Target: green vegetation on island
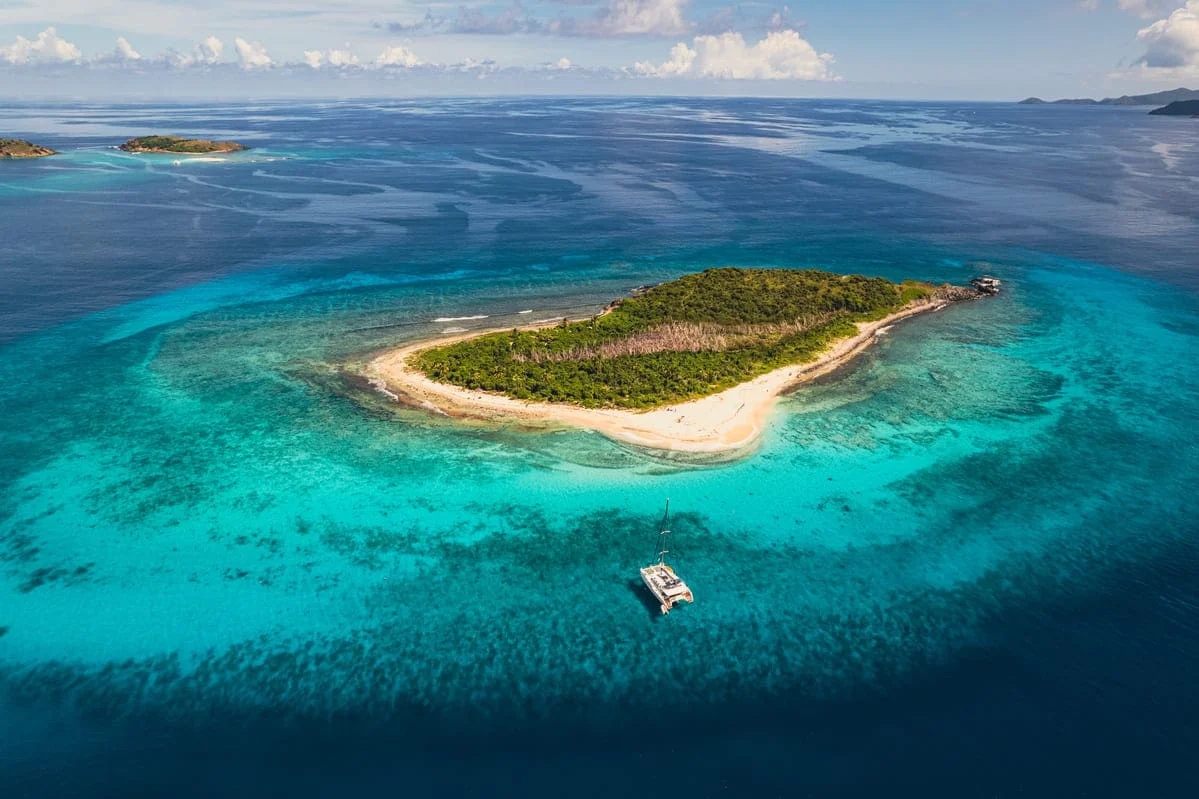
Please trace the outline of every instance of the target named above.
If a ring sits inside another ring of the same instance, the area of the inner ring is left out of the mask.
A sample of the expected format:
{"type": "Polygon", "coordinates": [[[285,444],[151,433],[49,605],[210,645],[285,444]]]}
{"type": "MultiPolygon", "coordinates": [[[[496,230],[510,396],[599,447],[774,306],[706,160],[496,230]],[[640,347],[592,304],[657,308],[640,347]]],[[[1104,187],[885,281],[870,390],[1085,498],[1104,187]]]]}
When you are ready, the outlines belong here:
{"type": "Polygon", "coordinates": [[[36,145],[24,140],[16,139],[0,138],[0,159],[35,158],[58,154],[54,150],[42,146],[36,145]]]}
{"type": "Polygon", "coordinates": [[[574,403],[581,406],[642,409],[711,395],[779,368],[815,360],[831,343],[856,334],[855,322],[881,319],[914,301],[954,291],[972,291],[909,281],[897,285],[885,279],[841,275],[813,270],[719,268],[685,276],[611,305],[606,313],[591,319],[535,330],[516,330],[492,333],[415,352],[410,363],[435,381],[500,393],[519,399],[574,403]]]}
{"type": "Polygon", "coordinates": [[[210,154],[240,151],[250,149],[246,146],[232,141],[214,141],[198,139],[190,139],[174,136],[160,136],[154,135],[131,138],[118,147],[123,151],[135,153],[200,154],[210,154]]]}

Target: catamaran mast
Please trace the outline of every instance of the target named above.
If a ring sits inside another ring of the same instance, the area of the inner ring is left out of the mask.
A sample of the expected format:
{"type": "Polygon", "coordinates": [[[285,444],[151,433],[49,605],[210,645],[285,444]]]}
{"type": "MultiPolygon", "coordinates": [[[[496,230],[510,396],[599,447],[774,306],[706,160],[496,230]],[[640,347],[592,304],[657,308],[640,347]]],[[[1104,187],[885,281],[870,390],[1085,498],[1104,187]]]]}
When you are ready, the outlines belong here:
{"type": "Polygon", "coordinates": [[[670,531],[668,528],[669,510],[669,498],[666,501],[666,507],[659,535],[658,546],[658,561],[659,565],[664,565],[664,556],[669,552],[666,548],[666,537],[670,531]]]}
{"type": "Polygon", "coordinates": [[[685,583],[675,573],[673,569],[665,564],[665,556],[668,552],[666,545],[667,537],[670,533],[669,526],[669,500],[667,500],[665,511],[659,531],[658,542],[657,561],[641,569],[640,573],[643,581],[653,595],[659,600],[661,613],[666,614],[680,601],[693,602],[695,597],[685,583]]]}

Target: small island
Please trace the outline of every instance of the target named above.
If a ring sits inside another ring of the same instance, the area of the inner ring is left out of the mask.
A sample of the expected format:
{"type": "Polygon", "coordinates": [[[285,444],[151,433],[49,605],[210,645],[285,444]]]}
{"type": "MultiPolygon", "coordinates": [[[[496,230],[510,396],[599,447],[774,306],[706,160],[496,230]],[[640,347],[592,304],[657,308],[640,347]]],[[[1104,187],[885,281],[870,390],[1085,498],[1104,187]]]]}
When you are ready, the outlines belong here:
{"type": "Polygon", "coordinates": [[[869,346],[879,333],[901,319],[993,293],[980,287],[938,286],[808,270],[719,268],[688,275],[615,302],[592,319],[529,327],[488,331],[410,344],[377,357],[367,366],[365,375],[378,390],[400,401],[453,417],[536,427],[572,426],[590,428],[616,439],[646,447],[693,452],[713,452],[739,449],[756,440],[777,395],[794,385],[829,372],[869,346]]]}
{"type": "Polygon", "coordinates": [[[55,150],[18,139],[0,138],[0,159],[12,159],[37,158],[58,154],[55,150]]]}
{"type": "Polygon", "coordinates": [[[1150,115],[1173,116],[1199,117],[1199,100],[1189,100],[1187,101],[1177,101],[1149,112],[1150,115]]]}
{"type": "Polygon", "coordinates": [[[209,155],[248,150],[247,146],[231,141],[214,141],[199,139],[190,139],[174,136],[163,136],[153,135],[133,138],[120,145],[118,149],[132,153],[155,153],[181,155],[209,155]]]}

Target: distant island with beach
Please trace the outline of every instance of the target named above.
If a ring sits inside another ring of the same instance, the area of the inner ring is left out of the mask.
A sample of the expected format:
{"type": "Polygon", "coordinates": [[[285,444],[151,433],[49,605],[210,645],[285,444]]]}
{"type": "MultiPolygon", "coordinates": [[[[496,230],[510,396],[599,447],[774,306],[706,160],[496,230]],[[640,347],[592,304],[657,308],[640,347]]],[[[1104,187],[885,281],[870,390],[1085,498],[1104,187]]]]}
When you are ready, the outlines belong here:
{"type": "Polygon", "coordinates": [[[175,136],[150,135],[132,138],[120,145],[118,149],[132,153],[150,153],[194,155],[207,155],[249,150],[247,146],[231,141],[215,141],[200,139],[191,139],[175,136]]]}
{"type": "Polygon", "coordinates": [[[0,159],[19,159],[44,157],[57,154],[55,150],[20,139],[0,138],[0,159]]]}
{"type": "Polygon", "coordinates": [[[377,389],[399,401],[455,418],[534,427],[588,427],[621,441],[647,447],[689,452],[717,452],[742,448],[756,439],[777,396],[788,388],[831,371],[868,347],[880,332],[899,320],[997,292],[998,282],[988,278],[967,287],[837,274],[814,270],[718,268],[638,290],[589,319],[477,332],[412,343],[378,356],[366,366],[365,375],[377,389]]]}

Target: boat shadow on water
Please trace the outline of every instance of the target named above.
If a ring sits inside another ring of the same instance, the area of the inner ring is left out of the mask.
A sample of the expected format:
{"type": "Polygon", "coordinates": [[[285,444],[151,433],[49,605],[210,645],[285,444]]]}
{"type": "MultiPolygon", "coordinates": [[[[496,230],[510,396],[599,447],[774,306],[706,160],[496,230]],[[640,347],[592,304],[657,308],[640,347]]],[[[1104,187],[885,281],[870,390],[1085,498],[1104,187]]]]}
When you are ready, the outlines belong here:
{"type": "Polygon", "coordinates": [[[626,588],[635,596],[652,620],[657,621],[666,617],[661,611],[661,606],[659,600],[648,591],[644,583],[640,580],[630,580],[625,581],[626,588]]]}

